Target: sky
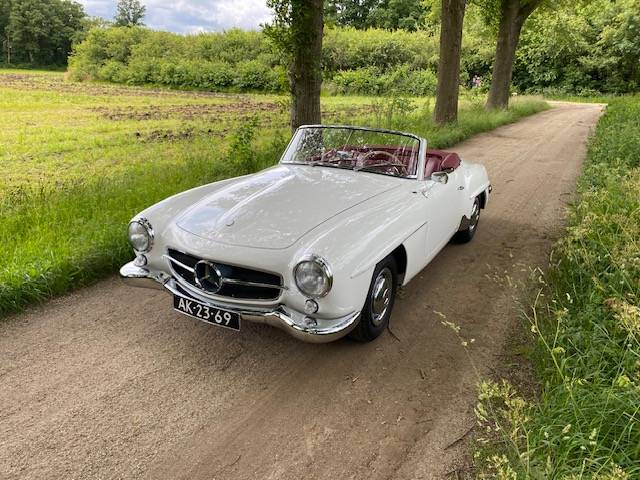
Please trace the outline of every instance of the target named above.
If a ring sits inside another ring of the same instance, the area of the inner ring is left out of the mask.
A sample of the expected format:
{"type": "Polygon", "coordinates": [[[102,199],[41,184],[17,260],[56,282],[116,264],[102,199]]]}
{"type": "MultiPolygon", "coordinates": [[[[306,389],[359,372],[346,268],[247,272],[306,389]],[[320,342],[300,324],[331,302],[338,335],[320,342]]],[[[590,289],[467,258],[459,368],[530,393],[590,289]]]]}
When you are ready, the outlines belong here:
{"type": "MultiPolygon", "coordinates": [[[[141,0],[147,9],[144,23],[150,28],[181,33],[193,33],[224,30],[234,27],[245,29],[257,29],[261,23],[267,22],[271,15],[265,0],[141,0]]],[[[117,0],[78,0],[84,7],[88,15],[112,19],[115,14],[117,0]]]]}

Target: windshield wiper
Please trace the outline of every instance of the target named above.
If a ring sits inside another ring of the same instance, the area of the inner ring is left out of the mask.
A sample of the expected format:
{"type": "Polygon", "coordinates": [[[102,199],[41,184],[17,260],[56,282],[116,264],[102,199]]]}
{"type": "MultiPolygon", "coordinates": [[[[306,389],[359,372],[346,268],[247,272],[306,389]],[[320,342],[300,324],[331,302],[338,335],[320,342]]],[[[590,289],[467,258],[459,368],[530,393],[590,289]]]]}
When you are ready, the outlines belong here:
{"type": "Polygon", "coordinates": [[[382,167],[386,167],[390,165],[382,164],[376,164],[374,165],[364,165],[354,168],[354,171],[359,172],[357,171],[362,171],[375,170],[379,173],[383,173],[378,170],[382,167]]]}
{"type": "Polygon", "coordinates": [[[335,168],[346,169],[351,169],[350,167],[346,166],[341,166],[335,163],[330,162],[326,162],[318,161],[316,162],[310,162],[307,164],[315,167],[316,166],[323,166],[335,168]]]}

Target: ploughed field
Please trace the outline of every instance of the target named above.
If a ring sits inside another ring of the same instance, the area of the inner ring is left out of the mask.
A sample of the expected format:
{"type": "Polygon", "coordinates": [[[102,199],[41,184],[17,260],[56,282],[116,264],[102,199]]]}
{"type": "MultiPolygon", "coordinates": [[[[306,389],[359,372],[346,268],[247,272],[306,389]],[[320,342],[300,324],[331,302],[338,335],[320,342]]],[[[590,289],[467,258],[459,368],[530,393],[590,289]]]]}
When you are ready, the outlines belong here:
{"type": "MultiPolygon", "coordinates": [[[[286,127],[288,106],[285,97],[257,95],[177,91],[64,81],[63,73],[8,71],[0,71],[0,153],[4,171],[0,181],[0,196],[15,195],[24,189],[52,188],[107,177],[113,178],[129,172],[132,167],[143,165],[149,169],[167,165],[185,164],[188,160],[201,157],[209,159],[212,164],[219,160],[227,138],[243,122],[256,118],[258,129],[273,131],[286,127]]],[[[325,107],[326,122],[341,117],[350,117],[371,111],[371,99],[332,97],[325,107]]]]}
{"type": "MultiPolygon", "coordinates": [[[[126,224],[137,211],[174,193],[215,180],[257,171],[277,161],[289,138],[288,119],[289,98],[282,96],[226,94],[67,81],[63,73],[13,70],[0,70],[0,265],[0,317],[108,275],[131,256],[125,237],[126,224]]],[[[404,129],[426,136],[435,147],[449,145],[479,131],[487,130],[547,108],[540,99],[520,99],[509,112],[484,113],[479,99],[464,99],[459,125],[439,128],[431,122],[432,98],[387,98],[326,96],[323,100],[323,122],[358,124],[404,129]]]]}

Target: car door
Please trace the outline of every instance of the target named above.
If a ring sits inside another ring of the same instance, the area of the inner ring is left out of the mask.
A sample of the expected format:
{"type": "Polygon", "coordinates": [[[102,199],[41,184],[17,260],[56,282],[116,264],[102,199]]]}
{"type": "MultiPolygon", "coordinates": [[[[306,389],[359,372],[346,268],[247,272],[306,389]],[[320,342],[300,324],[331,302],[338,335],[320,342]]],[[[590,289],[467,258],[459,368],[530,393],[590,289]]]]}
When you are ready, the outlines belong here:
{"type": "Polygon", "coordinates": [[[426,181],[428,185],[425,193],[427,204],[427,235],[426,244],[427,255],[429,259],[436,255],[448,242],[457,230],[461,220],[461,211],[462,175],[458,168],[441,176],[441,181],[431,179],[426,181]],[[447,179],[446,184],[443,178],[447,179]]]}

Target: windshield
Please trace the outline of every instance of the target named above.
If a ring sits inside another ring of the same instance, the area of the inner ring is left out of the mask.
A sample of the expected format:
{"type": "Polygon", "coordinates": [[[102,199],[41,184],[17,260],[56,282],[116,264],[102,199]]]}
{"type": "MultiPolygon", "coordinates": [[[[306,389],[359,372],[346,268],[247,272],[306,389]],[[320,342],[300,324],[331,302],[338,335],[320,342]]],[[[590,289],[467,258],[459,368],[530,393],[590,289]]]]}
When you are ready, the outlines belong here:
{"type": "Polygon", "coordinates": [[[346,127],[305,127],[297,130],[282,159],[282,163],[312,165],[363,171],[405,178],[412,178],[416,176],[418,164],[420,141],[412,136],[389,132],[346,127]]]}

